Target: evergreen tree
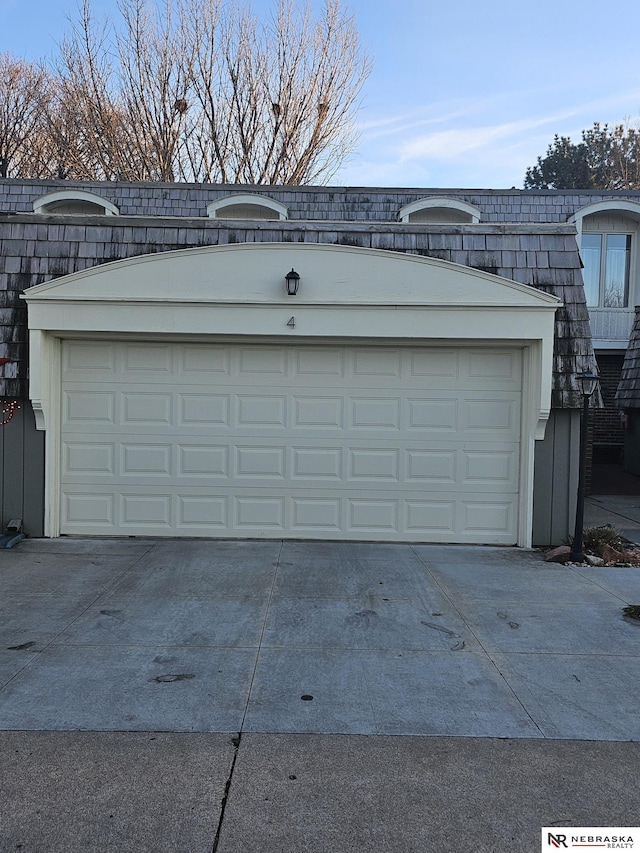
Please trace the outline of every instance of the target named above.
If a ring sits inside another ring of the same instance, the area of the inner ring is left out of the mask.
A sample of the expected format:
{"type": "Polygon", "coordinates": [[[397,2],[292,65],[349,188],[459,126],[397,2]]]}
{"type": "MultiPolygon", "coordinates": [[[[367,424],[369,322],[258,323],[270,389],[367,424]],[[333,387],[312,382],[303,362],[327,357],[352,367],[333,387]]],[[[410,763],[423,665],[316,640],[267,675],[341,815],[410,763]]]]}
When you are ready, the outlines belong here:
{"type": "Polygon", "coordinates": [[[612,127],[595,122],[592,128],[582,131],[582,141],[576,144],[568,137],[555,135],[553,143],[548,146],[546,157],[538,157],[537,165],[527,169],[524,184],[525,189],[604,189],[611,190],[640,189],[640,133],[633,127],[622,124],[612,127]]]}

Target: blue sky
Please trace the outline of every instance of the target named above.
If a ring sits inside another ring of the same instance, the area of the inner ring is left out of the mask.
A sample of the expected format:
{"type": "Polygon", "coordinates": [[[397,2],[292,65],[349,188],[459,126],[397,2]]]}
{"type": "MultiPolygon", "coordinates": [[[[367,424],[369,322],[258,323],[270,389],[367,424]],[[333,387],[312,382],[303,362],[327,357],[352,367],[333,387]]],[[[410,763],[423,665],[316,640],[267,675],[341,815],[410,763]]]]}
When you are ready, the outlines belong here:
{"type": "MultiPolygon", "coordinates": [[[[640,121],[640,63],[639,59],[640,1],[620,0],[610,6],[595,0],[448,0],[345,0],[345,6],[353,12],[364,44],[376,62],[363,94],[363,105],[359,117],[361,136],[358,150],[331,183],[357,186],[458,187],[521,187],[527,165],[533,165],[556,133],[578,139],[580,131],[595,122],[640,121]]],[[[52,53],[77,5],[75,0],[0,0],[0,49],[33,59],[52,53]]],[[[114,11],[117,0],[94,0],[96,11],[114,11]]],[[[253,0],[257,8],[268,7],[268,0],[253,0]]]]}

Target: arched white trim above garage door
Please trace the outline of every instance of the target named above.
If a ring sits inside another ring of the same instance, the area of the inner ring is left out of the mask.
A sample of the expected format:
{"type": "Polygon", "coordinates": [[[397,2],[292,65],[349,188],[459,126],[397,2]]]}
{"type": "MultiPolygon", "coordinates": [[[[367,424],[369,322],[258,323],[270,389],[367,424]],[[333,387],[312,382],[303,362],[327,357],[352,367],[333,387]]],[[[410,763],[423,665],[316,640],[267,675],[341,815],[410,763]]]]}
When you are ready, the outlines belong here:
{"type": "MultiPolygon", "coordinates": [[[[523,546],[530,542],[533,480],[533,443],[537,433],[539,438],[549,411],[554,315],[559,302],[545,293],[483,272],[437,260],[376,250],[310,244],[245,244],[176,251],[116,262],[40,285],[27,291],[31,352],[30,392],[41,428],[47,428],[47,536],[60,533],[62,341],[119,341],[120,354],[131,344],[150,343],[231,346],[230,359],[242,359],[242,346],[268,346],[270,352],[319,345],[349,350],[349,360],[383,345],[405,352],[439,348],[467,354],[498,350],[523,364],[519,418],[518,502],[514,536],[523,546]],[[301,276],[297,296],[287,296],[285,277],[293,269],[301,276]]],[[[371,398],[383,399],[378,373],[368,393],[371,398]]],[[[474,386],[489,413],[493,396],[474,386]]],[[[389,373],[389,390],[397,381],[389,373]]],[[[406,386],[410,400],[413,386],[406,386]]]]}

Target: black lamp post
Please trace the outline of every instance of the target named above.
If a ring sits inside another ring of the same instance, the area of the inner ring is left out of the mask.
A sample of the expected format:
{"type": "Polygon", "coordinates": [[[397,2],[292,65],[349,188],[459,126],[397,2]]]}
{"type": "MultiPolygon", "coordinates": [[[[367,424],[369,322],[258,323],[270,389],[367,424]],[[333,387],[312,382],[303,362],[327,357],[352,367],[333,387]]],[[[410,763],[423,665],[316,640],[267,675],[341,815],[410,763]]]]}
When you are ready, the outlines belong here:
{"type": "Polygon", "coordinates": [[[579,455],[579,473],[576,512],[574,537],[570,555],[571,562],[583,562],[584,557],[583,550],[583,527],[586,469],[587,442],[589,407],[589,401],[596,389],[599,381],[597,376],[589,371],[577,376],[578,382],[583,399],[581,417],[579,455]]]}

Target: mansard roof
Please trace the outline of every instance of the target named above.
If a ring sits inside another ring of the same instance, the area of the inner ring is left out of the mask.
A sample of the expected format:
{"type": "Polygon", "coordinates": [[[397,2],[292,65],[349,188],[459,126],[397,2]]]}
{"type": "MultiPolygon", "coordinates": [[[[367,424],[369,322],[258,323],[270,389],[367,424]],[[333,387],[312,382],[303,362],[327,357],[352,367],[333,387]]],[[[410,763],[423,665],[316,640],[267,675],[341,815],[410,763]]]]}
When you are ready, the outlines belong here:
{"type": "Polygon", "coordinates": [[[364,188],[360,187],[188,184],[145,182],[115,182],[0,179],[0,212],[32,212],[34,202],[48,193],[80,191],[93,194],[110,203],[122,216],[207,217],[207,207],[223,200],[229,205],[233,195],[248,195],[262,199],[277,210],[286,210],[287,219],[302,221],[371,222],[396,222],[402,209],[426,199],[447,199],[452,204],[458,203],[464,209],[479,211],[478,216],[483,222],[566,223],[583,208],[614,200],[640,203],[640,191],[478,189],[396,188],[364,188]]]}
{"type": "Polygon", "coordinates": [[[168,184],[73,182],[69,188],[94,193],[119,208],[120,216],[72,215],[43,216],[32,212],[34,199],[67,186],[64,182],[2,180],[0,190],[0,355],[17,359],[18,365],[9,365],[0,384],[0,396],[26,396],[27,336],[25,303],[18,297],[26,288],[114,260],[185,248],[253,242],[330,244],[404,252],[457,263],[528,285],[559,298],[563,305],[557,311],[552,405],[557,408],[578,408],[582,399],[575,385],[575,375],[595,366],[588,315],[585,303],[575,227],[566,220],[579,209],[606,196],[640,200],[640,193],[613,194],[553,191],[349,188],[331,187],[262,187],[168,184]],[[434,196],[454,198],[476,206],[483,214],[480,223],[441,224],[397,222],[399,210],[412,202],[434,196]],[[206,207],[216,200],[236,195],[262,195],[287,208],[289,220],[231,220],[208,218],[206,207]]]}
{"type": "Polygon", "coordinates": [[[635,319],[624,361],[622,371],[615,398],[616,405],[622,409],[640,409],[640,305],[635,308],[635,319]]]}

